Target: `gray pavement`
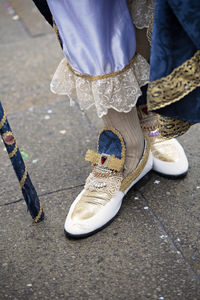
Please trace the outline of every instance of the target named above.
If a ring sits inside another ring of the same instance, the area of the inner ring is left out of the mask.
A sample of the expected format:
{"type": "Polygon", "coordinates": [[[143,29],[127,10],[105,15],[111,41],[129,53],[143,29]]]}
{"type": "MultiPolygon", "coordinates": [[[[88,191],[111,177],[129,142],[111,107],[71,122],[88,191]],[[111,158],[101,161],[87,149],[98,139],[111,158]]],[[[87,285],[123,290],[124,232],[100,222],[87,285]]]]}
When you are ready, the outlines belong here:
{"type": "Polygon", "coordinates": [[[50,30],[33,6],[31,1],[13,0],[14,12],[6,7],[7,1],[0,0],[0,98],[7,112],[9,121],[16,136],[20,148],[26,155],[25,161],[44,208],[46,216],[45,221],[35,225],[26,211],[26,206],[9,160],[2,144],[0,146],[1,183],[0,198],[0,222],[1,226],[0,243],[0,299],[126,299],[191,300],[200,299],[200,183],[199,175],[200,161],[200,126],[196,125],[186,134],[179,139],[184,146],[190,163],[188,175],[183,180],[170,180],[162,177],[153,172],[149,173],[126,197],[118,217],[106,228],[97,234],[86,239],[76,241],[67,239],[63,232],[63,224],[70,205],[83,186],[90,169],[90,165],[83,160],[87,148],[95,149],[97,132],[102,123],[97,118],[93,109],[86,113],[81,111],[77,103],[71,105],[66,97],[53,95],[49,90],[49,82],[62,56],[55,34],[50,30]]]}

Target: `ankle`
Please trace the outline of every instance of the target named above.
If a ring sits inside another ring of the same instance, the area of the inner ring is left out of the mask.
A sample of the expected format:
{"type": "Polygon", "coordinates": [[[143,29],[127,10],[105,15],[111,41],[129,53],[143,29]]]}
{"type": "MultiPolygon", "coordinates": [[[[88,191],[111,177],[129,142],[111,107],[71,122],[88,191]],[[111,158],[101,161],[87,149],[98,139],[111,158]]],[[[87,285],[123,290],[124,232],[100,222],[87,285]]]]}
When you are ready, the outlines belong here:
{"type": "Polygon", "coordinates": [[[105,125],[115,128],[120,132],[123,137],[126,144],[126,158],[124,172],[124,176],[126,176],[135,169],[139,162],[142,156],[144,148],[144,136],[140,124],[138,117],[136,108],[135,107],[128,113],[120,113],[111,109],[109,110],[107,115],[102,118],[105,125]]]}
{"type": "Polygon", "coordinates": [[[138,140],[136,144],[128,144],[126,147],[126,159],[124,167],[124,175],[125,177],[134,170],[137,166],[143,154],[144,150],[144,136],[143,139],[138,140]]]}

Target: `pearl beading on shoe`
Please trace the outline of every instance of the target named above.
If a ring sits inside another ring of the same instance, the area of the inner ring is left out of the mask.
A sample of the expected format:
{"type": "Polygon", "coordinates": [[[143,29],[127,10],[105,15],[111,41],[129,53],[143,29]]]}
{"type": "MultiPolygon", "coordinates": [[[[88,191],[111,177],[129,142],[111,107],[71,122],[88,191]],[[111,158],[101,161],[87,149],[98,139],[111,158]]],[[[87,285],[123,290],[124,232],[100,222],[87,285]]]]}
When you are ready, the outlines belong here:
{"type": "Polygon", "coordinates": [[[105,182],[101,183],[99,183],[93,180],[92,182],[91,182],[93,186],[97,188],[101,188],[106,187],[106,183],[105,182]]]}

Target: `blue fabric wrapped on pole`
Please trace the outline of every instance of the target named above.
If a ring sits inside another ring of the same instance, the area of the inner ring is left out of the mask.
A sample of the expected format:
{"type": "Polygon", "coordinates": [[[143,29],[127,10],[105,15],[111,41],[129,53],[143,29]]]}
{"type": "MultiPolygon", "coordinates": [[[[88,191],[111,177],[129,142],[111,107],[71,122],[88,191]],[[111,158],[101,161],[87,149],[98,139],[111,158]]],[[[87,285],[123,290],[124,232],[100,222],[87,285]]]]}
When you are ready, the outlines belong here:
{"type": "Polygon", "coordinates": [[[20,184],[21,189],[29,211],[34,222],[38,223],[44,219],[44,213],[36,191],[32,183],[23,160],[15,139],[9,124],[4,110],[0,101],[0,133],[7,151],[13,167],[20,184]]]}

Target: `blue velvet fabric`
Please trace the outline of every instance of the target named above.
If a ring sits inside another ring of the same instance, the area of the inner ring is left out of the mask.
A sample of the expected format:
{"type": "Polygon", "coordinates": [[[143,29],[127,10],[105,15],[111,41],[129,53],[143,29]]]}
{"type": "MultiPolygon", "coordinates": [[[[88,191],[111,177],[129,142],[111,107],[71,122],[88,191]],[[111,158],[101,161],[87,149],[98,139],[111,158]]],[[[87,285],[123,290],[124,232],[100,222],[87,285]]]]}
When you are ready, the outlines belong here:
{"type": "Polygon", "coordinates": [[[122,146],[119,138],[116,134],[109,130],[105,130],[100,134],[99,141],[99,148],[98,153],[100,154],[105,153],[103,154],[113,155],[118,158],[121,159],[122,146]]]}
{"type": "MultiPolygon", "coordinates": [[[[150,64],[150,81],[153,81],[169,75],[175,68],[183,64],[187,60],[191,58],[200,47],[200,0],[156,0],[153,32],[152,37],[152,42],[150,64]]],[[[200,88],[196,88],[195,90],[183,98],[181,100],[156,111],[158,113],[170,117],[172,117],[186,121],[193,122],[200,122],[200,88]]]]}

